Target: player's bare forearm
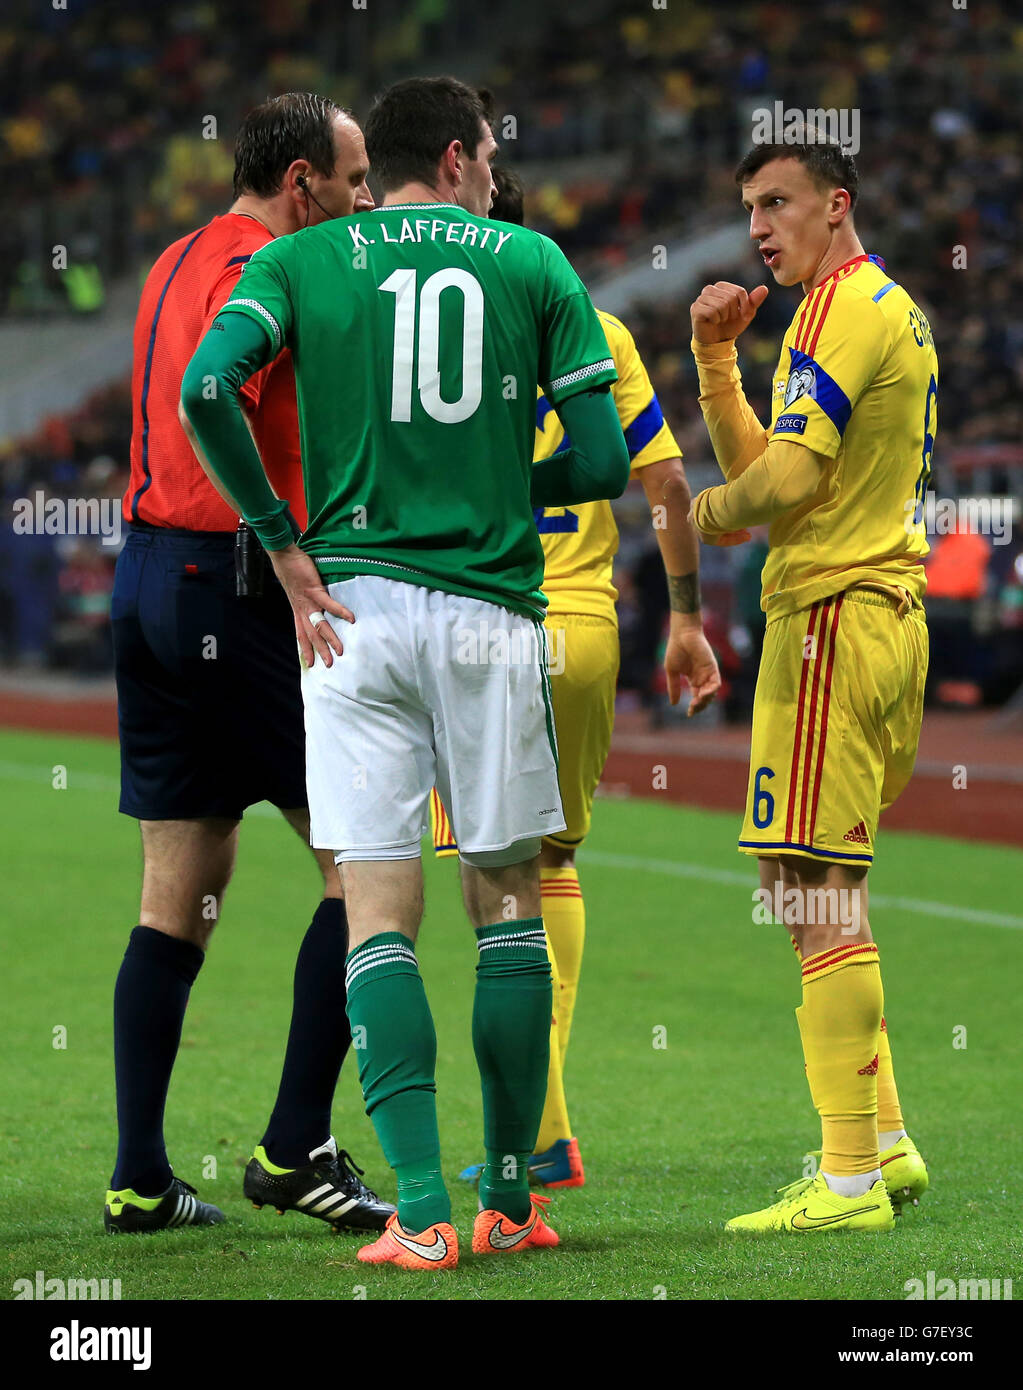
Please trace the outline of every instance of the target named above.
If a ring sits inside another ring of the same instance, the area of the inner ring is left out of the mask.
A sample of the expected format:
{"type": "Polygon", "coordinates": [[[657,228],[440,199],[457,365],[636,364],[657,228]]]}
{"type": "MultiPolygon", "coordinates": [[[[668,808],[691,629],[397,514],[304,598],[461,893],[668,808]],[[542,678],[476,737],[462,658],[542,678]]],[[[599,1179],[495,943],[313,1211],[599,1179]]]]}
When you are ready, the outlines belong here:
{"type": "Polygon", "coordinates": [[[682,627],[702,627],[701,596],[698,570],[687,573],[679,575],[667,574],[670,613],[673,621],[677,618],[682,627]]]}
{"type": "Polygon", "coordinates": [[[670,619],[664,664],[670,704],[677,704],[681,694],[682,677],[688,681],[692,694],[687,713],[692,716],[707,706],[720,689],[721,679],[716,660],[703,632],[699,579],[699,549],[697,533],[688,517],[691,496],[681,459],[677,457],[650,465],[640,471],[665,569],[669,597],[670,619]]]}
{"type": "Polygon", "coordinates": [[[650,507],[653,527],[664,565],[672,614],[688,621],[682,625],[701,627],[699,581],[699,543],[697,533],[688,518],[691,502],[691,493],[680,457],[650,464],[638,472],[650,507]]]}

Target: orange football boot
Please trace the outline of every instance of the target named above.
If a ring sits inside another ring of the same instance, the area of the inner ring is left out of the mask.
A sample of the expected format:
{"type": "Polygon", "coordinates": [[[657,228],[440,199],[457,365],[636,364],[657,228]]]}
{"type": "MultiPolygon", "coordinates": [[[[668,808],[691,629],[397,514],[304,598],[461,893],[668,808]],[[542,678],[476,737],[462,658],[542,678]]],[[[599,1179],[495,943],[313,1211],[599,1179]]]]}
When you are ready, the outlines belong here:
{"type": "Polygon", "coordinates": [[[420,1270],[453,1269],[458,1265],[458,1238],[453,1226],[448,1223],[435,1223],[422,1232],[414,1236],[404,1231],[398,1220],[398,1215],[395,1211],[390,1217],[383,1232],[375,1242],[359,1249],[357,1257],[360,1261],[370,1263],[391,1263],[401,1268],[420,1270]]]}
{"type": "Polygon", "coordinates": [[[504,1254],[524,1249],[553,1247],[559,1244],[559,1238],[556,1232],[546,1224],[543,1208],[549,1205],[551,1198],[531,1194],[530,1199],[532,1206],[529,1219],[521,1224],[514,1223],[502,1213],[491,1209],[480,1211],[474,1220],[472,1248],[474,1254],[504,1254]]]}

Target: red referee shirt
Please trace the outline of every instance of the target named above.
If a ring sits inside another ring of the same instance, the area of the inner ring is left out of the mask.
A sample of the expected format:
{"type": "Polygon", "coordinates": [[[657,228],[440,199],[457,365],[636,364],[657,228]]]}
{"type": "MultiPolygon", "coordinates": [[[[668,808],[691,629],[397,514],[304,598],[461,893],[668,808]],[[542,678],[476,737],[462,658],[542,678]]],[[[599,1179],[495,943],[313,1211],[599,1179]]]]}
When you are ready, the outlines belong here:
{"type": "MultiPolygon", "coordinates": [[[[231,294],[247,259],[273,237],[252,217],[229,212],[174,243],[158,258],[143,287],[133,338],[131,476],[123,507],[124,520],[199,531],[234,531],[239,519],[208,481],[177,418],[183,373],[214,317],[231,294]]],[[[307,519],[302,476],[294,374],[290,353],[285,348],[272,363],[251,378],[241,394],[270,483],[279,497],[286,498],[299,525],[304,529],[307,519]]]]}

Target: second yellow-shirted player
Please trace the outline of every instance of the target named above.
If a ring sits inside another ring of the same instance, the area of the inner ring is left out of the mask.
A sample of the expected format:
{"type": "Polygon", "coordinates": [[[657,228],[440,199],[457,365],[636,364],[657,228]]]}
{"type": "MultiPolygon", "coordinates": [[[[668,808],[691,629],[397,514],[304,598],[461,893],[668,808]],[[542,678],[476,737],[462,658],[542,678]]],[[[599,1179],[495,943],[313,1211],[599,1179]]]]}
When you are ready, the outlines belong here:
{"type": "MultiPolygon", "coordinates": [[[[545,553],[544,591],[550,604],[546,616],[561,791],[567,829],[543,840],[541,855],[541,905],[551,953],[554,1000],[547,1098],[530,1170],[530,1180],[548,1187],[581,1186],[584,1180],[582,1158],[568,1118],[562,1068],[570,1036],[585,936],[585,905],[575,864],[575,852],[589,831],[594,796],[610,747],[619,659],[618,629],[612,573],[619,535],[609,502],[596,502],[570,508],[540,508],[535,517],[545,553]]],[[[665,658],[670,700],[676,704],[684,675],[692,688],[691,714],[710,704],[721,683],[716,663],[702,630],[698,580],[698,541],[688,517],[689,495],[678,445],[668,425],[630,332],[616,317],[598,310],[619,378],[612,389],[635,474],[644,484],[666,570],[671,606],[670,629],[665,658]]],[[[538,395],[535,459],[545,458],[568,446],[562,425],[542,394],[538,395]]],[[[500,220],[521,222],[521,197],[507,171],[494,170],[500,196],[490,215],[500,220]]],[[[458,853],[441,800],[434,791],[431,801],[435,847],[439,855],[458,853]]],[[[469,1181],[477,1176],[476,1164],[462,1174],[469,1181]]]]}

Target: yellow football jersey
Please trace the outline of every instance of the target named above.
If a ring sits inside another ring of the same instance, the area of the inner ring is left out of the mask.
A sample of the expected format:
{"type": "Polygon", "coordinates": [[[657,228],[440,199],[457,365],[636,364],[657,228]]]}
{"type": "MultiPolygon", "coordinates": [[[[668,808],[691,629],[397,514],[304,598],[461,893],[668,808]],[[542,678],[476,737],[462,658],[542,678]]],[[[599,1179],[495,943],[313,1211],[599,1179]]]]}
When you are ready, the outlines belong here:
{"type": "Polygon", "coordinates": [[[937,359],[928,319],[877,260],[862,255],[842,267],[804,297],[785,336],[773,386],[771,435],[801,443],[829,460],[815,496],[771,525],[763,579],[763,607],[769,615],[791,613],[856,584],[900,585],[920,600],[926,587],[922,561],[928,550],[922,516],[936,427],[937,359]]]}
{"type": "MultiPolygon", "coordinates": [[[[604,617],[616,623],[615,602],[618,594],[610,580],[619,537],[610,502],[600,501],[568,507],[537,508],[535,515],[546,558],[543,589],[549,600],[548,615],[577,614],[604,617]]],[[[681,456],[681,451],[664,419],[660,406],[630,331],[617,318],[603,311],[598,312],[619,377],[611,387],[628,448],[634,472],[653,463],[681,456]]],[[[538,392],[535,462],[570,447],[560,421],[542,392],[538,392]]]]}

